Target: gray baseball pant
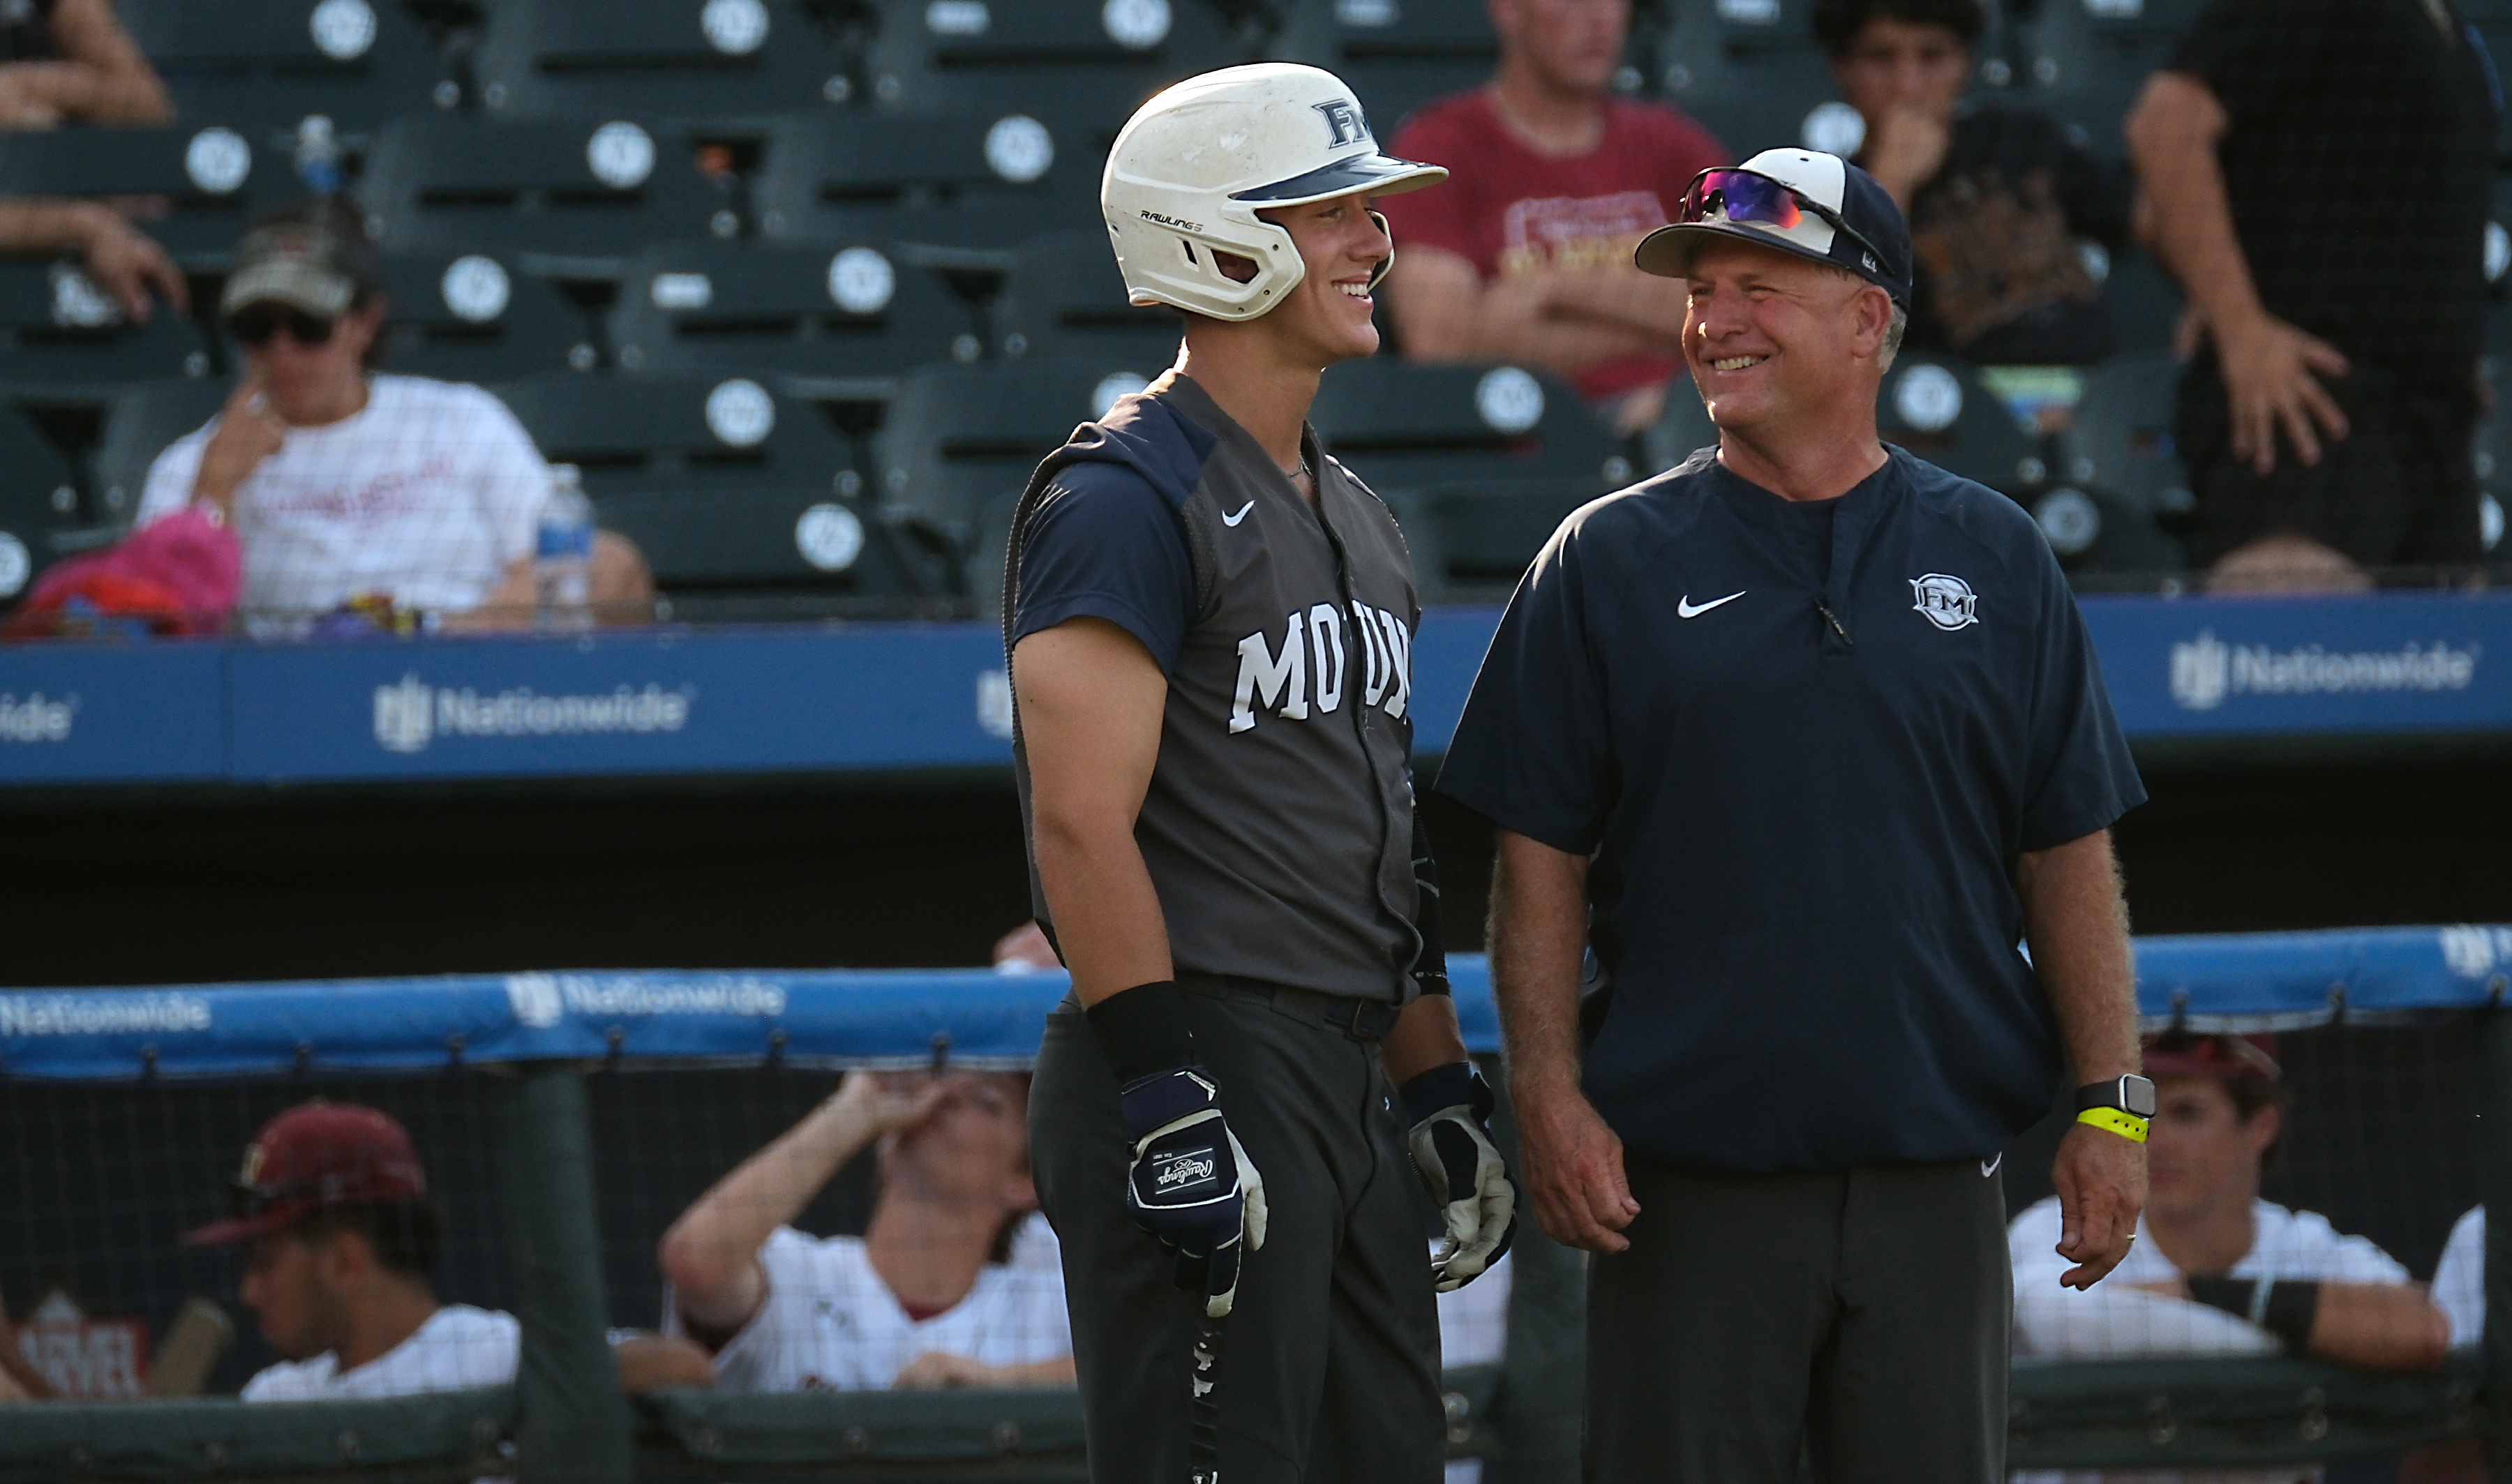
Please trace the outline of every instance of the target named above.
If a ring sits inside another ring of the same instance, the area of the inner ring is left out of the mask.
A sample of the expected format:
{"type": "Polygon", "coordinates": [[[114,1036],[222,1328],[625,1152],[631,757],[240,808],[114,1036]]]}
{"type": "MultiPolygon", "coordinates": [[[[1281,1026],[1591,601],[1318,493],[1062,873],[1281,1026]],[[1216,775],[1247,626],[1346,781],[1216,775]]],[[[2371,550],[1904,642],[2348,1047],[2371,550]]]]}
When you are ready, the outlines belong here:
{"type": "MultiPolygon", "coordinates": [[[[1220,1087],[1224,1115],[1264,1181],[1269,1216],[1264,1248],[1246,1255],[1218,1367],[1221,1476],[1232,1484],[1436,1483],[1445,1456],[1436,1316],[1421,1187],[1405,1152],[1404,1129],[1374,1045],[1326,1025],[1315,995],[1274,996],[1181,976],[1198,1053],[1220,1087]]],[[[1171,1258],[1129,1218],[1123,1203],[1130,1154],[1113,1072],[1079,1006],[1071,998],[1050,1015],[1031,1093],[1032,1162],[1042,1208],[1059,1235],[1092,1479],[1100,1484],[1165,1484],[1186,1479],[1191,1350],[1200,1300],[1171,1284],[1171,1258]]]]}

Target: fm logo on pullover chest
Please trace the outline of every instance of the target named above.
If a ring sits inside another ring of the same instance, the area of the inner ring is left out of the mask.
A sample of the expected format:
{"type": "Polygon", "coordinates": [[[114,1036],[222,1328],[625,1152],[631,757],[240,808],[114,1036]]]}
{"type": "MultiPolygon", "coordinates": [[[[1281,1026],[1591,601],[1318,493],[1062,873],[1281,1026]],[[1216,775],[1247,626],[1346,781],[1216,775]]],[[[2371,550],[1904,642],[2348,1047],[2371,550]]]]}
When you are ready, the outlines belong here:
{"type": "Polygon", "coordinates": [[[1344,704],[1350,680],[1349,650],[1355,645],[1360,653],[1359,699],[1362,706],[1383,707],[1391,718],[1403,718],[1410,698],[1410,627],[1393,612],[1355,601],[1349,609],[1323,602],[1286,614],[1279,629],[1247,634],[1236,644],[1236,672],[1227,728],[1232,735],[1255,729],[1260,708],[1291,722],[1333,714],[1344,704]],[[1278,646],[1273,641],[1274,632],[1283,636],[1278,646]]]}

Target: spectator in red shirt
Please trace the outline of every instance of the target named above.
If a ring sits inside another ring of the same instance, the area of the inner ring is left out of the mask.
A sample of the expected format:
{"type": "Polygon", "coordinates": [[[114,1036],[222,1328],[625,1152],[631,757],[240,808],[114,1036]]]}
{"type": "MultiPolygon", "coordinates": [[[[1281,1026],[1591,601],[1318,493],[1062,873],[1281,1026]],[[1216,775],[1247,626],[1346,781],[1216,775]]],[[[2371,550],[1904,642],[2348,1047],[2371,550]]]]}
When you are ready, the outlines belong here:
{"type": "Polygon", "coordinates": [[[1685,304],[1683,282],[1643,276],[1631,263],[1637,240],[1664,222],[1696,173],[1733,160],[1709,133],[1670,107],[1615,98],[1608,91],[1629,29],[1630,0],[1488,0],[1502,59],[1490,85],[1430,104],[1404,123],[1392,146],[1400,156],[1446,165],[1454,172],[1444,188],[1382,201],[1400,250],[1386,292],[1401,350],[1427,361],[1508,360],[1565,373],[1627,433],[1653,421],[1675,373],[1685,304]]]}

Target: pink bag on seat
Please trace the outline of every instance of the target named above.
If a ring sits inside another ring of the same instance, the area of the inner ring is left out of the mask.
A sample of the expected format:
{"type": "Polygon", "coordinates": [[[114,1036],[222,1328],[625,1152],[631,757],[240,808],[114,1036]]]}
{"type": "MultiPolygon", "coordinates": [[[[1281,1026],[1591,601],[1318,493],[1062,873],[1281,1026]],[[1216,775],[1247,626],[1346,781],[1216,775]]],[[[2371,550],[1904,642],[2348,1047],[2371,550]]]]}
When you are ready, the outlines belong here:
{"type": "Polygon", "coordinates": [[[6,638],[32,638],[116,627],[112,620],[136,620],[149,632],[173,635],[216,634],[238,603],[241,585],[241,550],[231,529],[194,508],[187,508],[138,527],[114,546],[62,561],[46,570],[18,613],[6,624],[6,638]]]}

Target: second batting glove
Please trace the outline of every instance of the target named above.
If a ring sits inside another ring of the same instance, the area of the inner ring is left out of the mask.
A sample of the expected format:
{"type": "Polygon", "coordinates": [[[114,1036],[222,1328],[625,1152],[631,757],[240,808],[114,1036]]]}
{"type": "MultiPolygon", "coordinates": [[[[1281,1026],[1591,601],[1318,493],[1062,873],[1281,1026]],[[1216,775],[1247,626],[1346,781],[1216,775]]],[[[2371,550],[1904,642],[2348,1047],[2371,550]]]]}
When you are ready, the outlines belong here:
{"type": "Polygon", "coordinates": [[[1442,1212],[1444,1238],[1433,1262],[1436,1292],[1452,1292],[1485,1271],[1507,1252],[1514,1234],[1518,1190],[1488,1131],[1487,1121],[1496,1102],[1489,1086],[1471,1062],[1458,1062],[1420,1073],[1405,1083],[1400,1092],[1413,1121],[1407,1142],[1415,1166],[1442,1212]]]}
{"type": "Polygon", "coordinates": [[[1215,1083],[1201,1068],[1190,1067],[1152,1074],[1125,1084],[1120,1093],[1122,1113],[1134,1146],[1125,1202],[1135,1221],[1175,1254],[1174,1278],[1180,1287],[1204,1295],[1208,1317],[1226,1317],[1233,1306],[1243,1253],[1263,1246],[1267,1215],[1262,1178],[1225,1122],[1215,1083]]]}

